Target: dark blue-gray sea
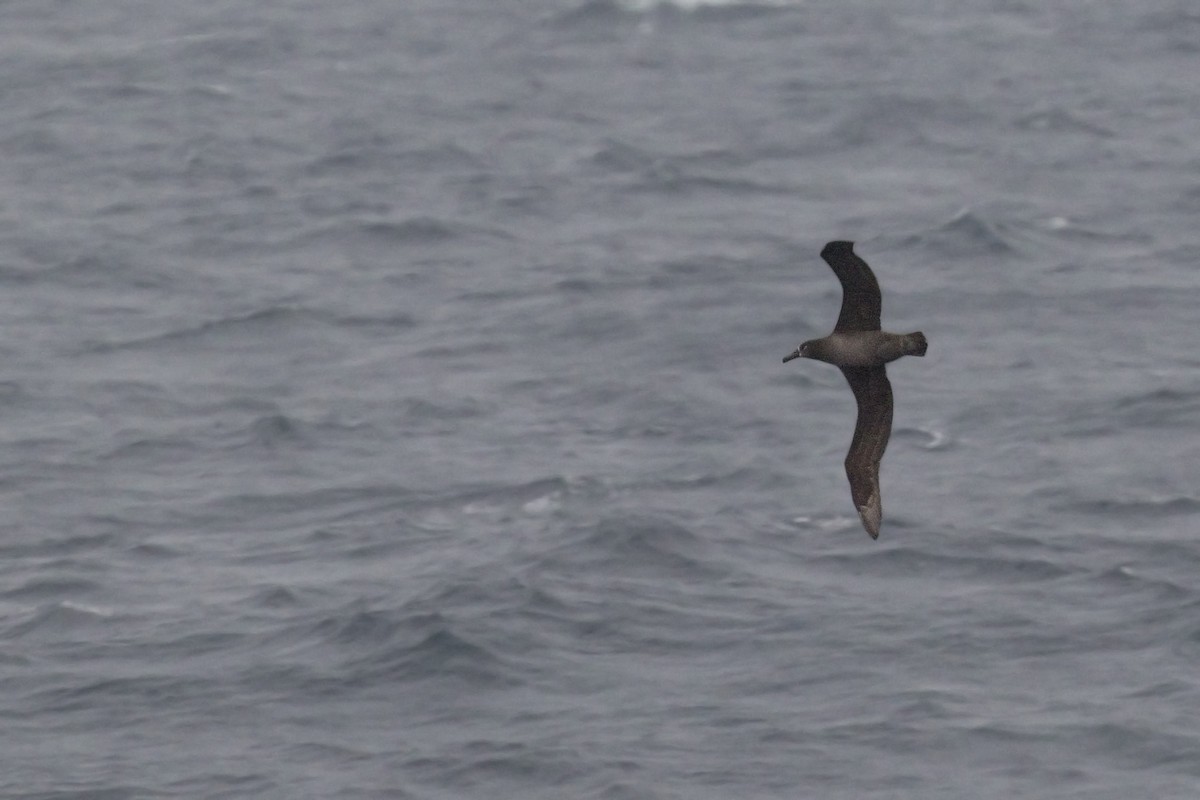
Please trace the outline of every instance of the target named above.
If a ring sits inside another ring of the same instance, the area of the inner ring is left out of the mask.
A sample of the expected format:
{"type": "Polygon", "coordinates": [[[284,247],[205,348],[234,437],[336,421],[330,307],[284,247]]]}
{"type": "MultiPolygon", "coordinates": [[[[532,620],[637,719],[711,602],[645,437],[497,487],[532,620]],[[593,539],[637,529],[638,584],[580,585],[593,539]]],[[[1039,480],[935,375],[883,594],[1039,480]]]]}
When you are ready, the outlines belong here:
{"type": "Polygon", "coordinates": [[[377,0],[166,3],[153,0],[13,0],[0,8],[0,795],[6,798],[359,798],[568,800],[1198,798],[1200,791],[1200,16],[1192,0],[800,2],[557,0],[377,0]],[[885,329],[926,332],[929,355],[891,364],[896,427],[882,467],[884,523],[878,542],[862,531],[841,464],[855,423],[855,400],[835,367],[781,357],[834,325],[842,291],[818,252],[831,239],[852,239],[883,285],[885,329]]]}

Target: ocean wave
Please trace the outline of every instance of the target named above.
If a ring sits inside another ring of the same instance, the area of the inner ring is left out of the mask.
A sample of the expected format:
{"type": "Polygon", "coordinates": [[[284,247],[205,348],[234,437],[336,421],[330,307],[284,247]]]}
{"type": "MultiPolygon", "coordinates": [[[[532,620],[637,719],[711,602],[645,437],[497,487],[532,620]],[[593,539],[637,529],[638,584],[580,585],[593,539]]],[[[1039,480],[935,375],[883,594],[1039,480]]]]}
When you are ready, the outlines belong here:
{"type": "Polygon", "coordinates": [[[33,397],[30,393],[25,390],[21,383],[15,381],[8,380],[4,381],[0,381],[0,407],[11,408],[20,405],[26,405],[33,397]]]}
{"type": "Polygon", "coordinates": [[[559,27],[567,27],[614,21],[627,17],[639,18],[651,14],[663,15],[684,14],[699,20],[723,21],[757,17],[764,14],[784,12],[802,6],[801,0],[586,0],[578,6],[559,14],[553,20],[559,27]]]}
{"type": "Polygon", "coordinates": [[[450,510],[473,516],[492,516],[500,514],[524,513],[539,513],[556,505],[571,489],[569,482],[563,477],[550,477],[520,483],[491,485],[474,488],[460,488],[445,492],[436,492],[414,499],[411,508],[450,510]]]}
{"type": "Polygon", "coordinates": [[[211,58],[226,64],[243,60],[255,60],[275,57],[280,54],[272,44],[285,45],[286,37],[276,40],[271,31],[260,32],[251,29],[245,30],[193,33],[178,36],[160,37],[144,40],[134,47],[130,52],[157,51],[162,50],[167,52],[155,53],[155,57],[166,57],[174,59],[199,61],[211,58]]]}
{"type": "Polygon", "coordinates": [[[256,590],[248,602],[252,605],[260,608],[275,609],[294,609],[303,607],[305,604],[298,591],[287,586],[281,585],[273,585],[256,590]]]}
{"type": "Polygon", "coordinates": [[[416,325],[411,316],[404,314],[389,314],[374,316],[352,313],[345,314],[295,305],[272,305],[132,339],[93,342],[83,347],[83,352],[91,354],[117,353],[183,345],[188,346],[227,343],[244,347],[252,341],[268,341],[275,337],[312,337],[314,325],[339,329],[394,333],[416,325]]]}
{"type": "Polygon", "coordinates": [[[105,462],[140,463],[148,465],[161,464],[165,459],[184,458],[195,453],[197,444],[194,438],[183,435],[168,435],[164,436],[137,436],[133,439],[124,441],[101,454],[98,460],[105,462]]]}
{"type": "Polygon", "coordinates": [[[373,220],[354,223],[353,227],[363,233],[391,244],[427,244],[438,243],[458,238],[471,230],[467,227],[434,217],[423,216],[396,220],[373,220]]]}
{"type": "Polygon", "coordinates": [[[573,530],[568,541],[544,553],[539,560],[546,565],[589,569],[604,565],[630,575],[657,574],[683,578],[711,576],[725,571],[717,563],[707,541],[688,528],[674,521],[639,514],[609,517],[591,525],[573,530]]]}
{"type": "Polygon", "coordinates": [[[723,492],[733,492],[745,489],[759,489],[792,486],[795,476],[790,472],[773,472],[766,468],[764,464],[753,464],[729,469],[698,472],[681,476],[666,476],[647,483],[645,488],[660,488],[676,491],[698,491],[719,490],[723,492]]]}
{"type": "Polygon", "coordinates": [[[398,170],[406,173],[429,172],[441,175],[464,171],[484,170],[487,166],[485,160],[475,153],[457,144],[449,142],[409,148],[398,148],[394,139],[382,136],[360,138],[352,137],[338,146],[334,152],[317,157],[307,164],[304,171],[311,177],[334,176],[343,180],[348,170],[398,170]]]}
{"type": "Polygon", "coordinates": [[[138,543],[128,548],[127,552],[135,558],[158,560],[172,559],[186,556],[187,552],[181,548],[168,546],[159,542],[148,541],[138,543]]]}
{"type": "Polygon", "coordinates": [[[254,418],[244,430],[246,440],[243,444],[257,446],[274,447],[288,443],[293,444],[305,442],[310,438],[305,435],[306,424],[296,418],[282,413],[276,413],[254,418]]]}
{"type": "Polygon", "coordinates": [[[326,617],[304,628],[293,628],[285,637],[292,642],[292,653],[303,653],[318,649],[337,664],[336,669],[345,685],[357,685],[361,681],[382,680],[412,682],[453,679],[464,681],[478,687],[517,684],[513,671],[492,647],[474,640],[456,629],[450,618],[438,612],[410,612],[399,609],[370,609],[360,600],[335,615],[326,617]]]}
{"type": "Polygon", "coordinates": [[[964,209],[941,225],[918,233],[914,233],[902,238],[901,245],[931,250],[944,257],[955,257],[988,255],[997,256],[1013,255],[1019,252],[1012,226],[1004,221],[993,219],[978,210],[964,209]]]}
{"type": "Polygon", "coordinates": [[[405,417],[418,421],[437,420],[456,420],[476,418],[489,414],[497,408],[495,404],[468,397],[444,397],[437,400],[409,397],[398,401],[405,417]]]}
{"type": "Polygon", "coordinates": [[[99,455],[100,461],[127,465],[139,464],[150,469],[157,469],[166,461],[194,457],[199,451],[254,449],[270,451],[278,448],[311,446],[325,436],[360,432],[367,429],[365,425],[328,418],[310,420],[284,413],[268,402],[248,409],[242,404],[231,404],[192,410],[185,404],[175,410],[178,417],[174,427],[167,431],[140,429],[125,430],[113,435],[117,442],[99,455]],[[209,422],[214,415],[222,420],[215,427],[209,422]],[[204,422],[197,422],[197,416],[204,416],[204,422]]]}
{"type": "Polygon", "coordinates": [[[495,649],[456,633],[447,626],[428,633],[417,641],[385,648],[364,658],[352,660],[347,666],[354,672],[356,679],[393,679],[409,681],[456,679],[477,689],[520,685],[519,671],[511,668],[495,649]]]}
{"type": "Polygon", "coordinates": [[[41,157],[65,157],[71,150],[62,136],[51,127],[35,126],[23,126],[11,134],[0,139],[0,143],[12,159],[22,155],[29,155],[41,157]]]}
{"type": "Polygon", "coordinates": [[[722,195],[747,195],[754,194],[777,195],[792,195],[797,188],[789,183],[748,178],[719,172],[740,166],[746,161],[726,149],[711,150],[689,153],[658,153],[614,139],[610,139],[589,156],[589,162],[605,172],[632,177],[632,181],[626,186],[626,191],[638,193],[651,193],[686,194],[694,192],[711,192],[722,195]]]}
{"type": "Polygon", "coordinates": [[[47,635],[56,636],[69,631],[79,631],[90,628],[107,626],[113,616],[113,612],[109,609],[60,600],[39,606],[25,619],[17,623],[0,633],[0,637],[17,639],[33,635],[47,635]]]}
{"type": "Polygon", "coordinates": [[[935,151],[974,152],[968,145],[954,143],[948,133],[958,129],[970,131],[986,121],[983,113],[969,102],[938,98],[878,96],[836,111],[831,123],[826,124],[820,136],[808,142],[813,151],[836,150],[884,145],[888,147],[913,146],[935,151]]]}
{"type": "MultiPolygon", "coordinates": [[[[195,511],[216,523],[233,522],[251,517],[261,519],[273,516],[295,515],[308,520],[310,526],[321,532],[326,525],[356,519],[365,514],[403,508],[411,495],[408,489],[394,484],[378,484],[273,492],[220,493],[195,511]]],[[[249,547],[244,556],[246,563],[272,562],[283,557],[284,553],[277,550],[260,551],[249,547]]]]}
{"type": "Polygon", "coordinates": [[[0,544],[0,555],[10,558],[58,558],[101,550],[105,550],[113,546],[119,539],[115,532],[103,532],[104,533],[64,536],[45,536],[29,541],[16,541],[6,544],[0,544]]]}
{"type": "Polygon", "coordinates": [[[1165,726],[1104,721],[1091,724],[1069,724],[1057,725],[1045,732],[1057,741],[1069,741],[1077,748],[1120,769],[1131,770],[1145,770],[1167,765],[1179,770],[1191,779],[1200,778],[1200,749],[1194,736],[1176,732],[1165,726]]]}
{"type": "Polygon", "coordinates": [[[934,451],[940,451],[952,448],[956,443],[955,437],[947,431],[937,426],[927,425],[928,426],[898,427],[893,430],[893,440],[908,440],[925,450],[934,451]]]}
{"type": "Polygon", "coordinates": [[[1131,427],[1173,427],[1181,425],[1193,428],[1200,419],[1200,391],[1188,390],[1170,387],[1163,387],[1148,392],[1122,398],[1115,403],[1115,409],[1126,426],[1131,427]]]}
{"type": "Polygon", "coordinates": [[[1051,581],[1072,574],[1072,570],[1049,559],[998,555],[984,556],[963,556],[940,553],[905,545],[901,545],[887,551],[874,550],[859,552],[813,556],[812,561],[827,564],[850,573],[889,576],[912,576],[918,574],[937,576],[938,580],[953,579],[985,580],[991,583],[1018,583],[1051,581]]]}
{"type": "Polygon", "coordinates": [[[488,243],[515,241],[515,236],[503,228],[428,215],[417,215],[395,218],[377,214],[339,213],[335,209],[323,208],[320,213],[326,220],[318,224],[311,224],[299,229],[276,247],[287,247],[297,251],[310,250],[315,247],[326,247],[343,254],[348,248],[382,248],[391,253],[393,248],[437,248],[456,243],[471,243],[481,241],[488,243]]]}
{"type": "Polygon", "coordinates": [[[248,335],[275,333],[281,328],[293,326],[302,326],[322,316],[319,312],[292,306],[269,306],[244,313],[228,316],[133,339],[94,343],[86,351],[92,353],[103,353],[144,349],[179,343],[203,342],[214,337],[232,336],[240,339],[248,335]]]}
{"type": "Polygon", "coordinates": [[[724,18],[748,16],[756,16],[763,12],[783,10],[800,7],[804,0],[617,0],[622,6],[638,12],[669,9],[675,9],[683,11],[707,13],[724,18]]]}
{"type": "Polygon", "coordinates": [[[73,243],[61,240],[45,241],[30,240],[20,246],[21,258],[16,262],[22,266],[0,265],[0,281],[17,284],[48,283],[86,290],[118,290],[126,303],[134,303],[142,291],[163,288],[168,282],[167,275],[138,266],[134,258],[114,245],[92,245],[90,252],[80,253],[73,243]]]}
{"type": "Polygon", "coordinates": [[[1078,133],[1101,138],[1111,138],[1115,135],[1111,130],[1089,122],[1080,116],[1063,107],[1054,107],[1048,109],[1032,112],[1017,118],[1016,123],[1017,127],[1035,132],[1078,133]]]}
{"type": "Polygon", "coordinates": [[[661,167],[640,175],[640,180],[627,190],[634,192],[680,195],[709,192],[723,196],[732,195],[794,195],[797,189],[794,185],[783,183],[773,183],[750,179],[703,174],[675,167],[661,167]]]}
{"type": "Polygon", "coordinates": [[[1128,519],[1158,519],[1175,516],[1183,516],[1195,514],[1200,511],[1200,501],[1192,497],[1177,496],[1156,498],[1105,498],[1076,501],[1057,505],[1056,509],[1092,516],[1128,519]]]}
{"type": "MultiPolygon", "coordinates": [[[[1200,391],[1171,387],[1161,387],[1148,391],[1129,394],[1122,397],[1099,400],[1083,400],[1072,405],[1064,421],[1064,434],[1074,437],[1120,436],[1141,429],[1153,429],[1194,428],[1200,421],[1200,391]]],[[[1151,303],[1147,308],[1155,307],[1151,303]]]]}
{"type": "Polygon", "coordinates": [[[13,587],[0,592],[0,597],[15,600],[20,599],[29,600],[46,599],[61,600],[63,596],[87,594],[102,588],[101,584],[91,580],[80,578],[58,578],[43,577],[26,580],[13,587]]]}
{"type": "Polygon", "coordinates": [[[1193,596],[1193,592],[1179,584],[1161,577],[1153,577],[1130,565],[1118,565],[1103,571],[1098,577],[1099,581],[1122,591],[1147,591],[1153,593],[1158,600],[1164,602],[1184,600],[1193,596]]]}

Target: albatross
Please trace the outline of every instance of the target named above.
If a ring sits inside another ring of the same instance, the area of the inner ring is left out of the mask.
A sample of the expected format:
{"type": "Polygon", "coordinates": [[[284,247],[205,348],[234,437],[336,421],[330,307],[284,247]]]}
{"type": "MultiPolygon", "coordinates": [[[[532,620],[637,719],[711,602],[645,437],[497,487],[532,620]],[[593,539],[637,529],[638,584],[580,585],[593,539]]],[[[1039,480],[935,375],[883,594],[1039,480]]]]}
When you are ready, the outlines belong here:
{"type": "Polygon", "coordinates": [[[884,365],[905,355],[924,356],[928,346],[923,332],[901,334],[881,331],[881,294],[877,280],[867,263],[853,252],[853,241],[832,241],[819,254],[830,266],[842,285],[843,298],[839,317],[832,333],[825,337],[804,342],[783,359],[784,363],[797,358],[811,358],[840,367],[857,401],[857,419],[853,438],[844,463],[852,497],[867,533],[874,539],[878,538],[882,515],[879,475],[880,463],[890,437],[893,412],[893,395],[884,365]]]}

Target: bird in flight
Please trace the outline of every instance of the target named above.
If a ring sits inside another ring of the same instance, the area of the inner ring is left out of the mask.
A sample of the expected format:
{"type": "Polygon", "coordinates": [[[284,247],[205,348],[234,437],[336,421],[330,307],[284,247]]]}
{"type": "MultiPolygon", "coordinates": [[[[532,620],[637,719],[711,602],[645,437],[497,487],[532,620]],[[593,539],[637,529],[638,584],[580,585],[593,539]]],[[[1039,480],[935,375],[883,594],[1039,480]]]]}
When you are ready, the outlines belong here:
{"type": "Polygon", "coordinates": [[[829,265],[842,284],[843,298],[840,313],[833,332],[825,337],[805,342],[782,359],[784,363],[799,357],[816,359],[839,367],[845,376],[856,399],[858,411],[854,435],[844,463],[853,500],[866,530],[873,539],[878,539],[882,515],[879,481],[879,466],[890,437],[893,412],[893,395],[884,365],[906,355],[924,356],[928,346],[923,332],[897,334],[881,331],[881,295],[878,283],[870,267],[853,252],[853,242],[833,240],[823,248],[820,255],[829,265]]]}

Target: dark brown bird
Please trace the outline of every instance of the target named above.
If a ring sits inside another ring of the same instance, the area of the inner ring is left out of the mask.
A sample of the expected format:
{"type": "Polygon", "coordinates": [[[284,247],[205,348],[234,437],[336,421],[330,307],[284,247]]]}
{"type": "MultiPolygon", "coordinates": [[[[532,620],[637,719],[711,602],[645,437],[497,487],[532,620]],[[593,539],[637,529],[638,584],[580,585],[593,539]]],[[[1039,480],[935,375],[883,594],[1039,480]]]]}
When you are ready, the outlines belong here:
{"type": "Polygon", "coordinates": [[[813,358],[840,367],[856,398],[858,410],[855,432],[844,463],[854,501],[866,530],[873,539],[878,538],[882,515],[879,481],[879,466],[890,437],[893,411],[892,392],[884,364],[906,355],[924,356],[928,345],[923,333],[894,334],[881,331],[881,293],[876,279],[869,266],[853,252],[853,242],[836,241],[826,244],[820,255],[830,266],[844,288],[840,315],[830,336],[805,342],[783,359],[784,363],[799,357],[813,358]]]}

